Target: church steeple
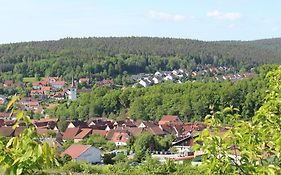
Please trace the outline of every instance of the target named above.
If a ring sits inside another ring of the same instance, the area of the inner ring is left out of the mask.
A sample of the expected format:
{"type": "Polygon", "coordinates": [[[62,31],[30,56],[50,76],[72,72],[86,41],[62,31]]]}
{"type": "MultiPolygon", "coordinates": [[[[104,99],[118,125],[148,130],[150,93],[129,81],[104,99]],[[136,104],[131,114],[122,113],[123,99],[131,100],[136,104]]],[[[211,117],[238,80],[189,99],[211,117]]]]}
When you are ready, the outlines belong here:
{"type": "Polygon", "coordinates": [[[71,86],[68,91],[68,96],[69,100],[74,101],[78,100],[77,99],[77,89],[75,85],[74,78],[72,75],[72,79],[71,86]]]}

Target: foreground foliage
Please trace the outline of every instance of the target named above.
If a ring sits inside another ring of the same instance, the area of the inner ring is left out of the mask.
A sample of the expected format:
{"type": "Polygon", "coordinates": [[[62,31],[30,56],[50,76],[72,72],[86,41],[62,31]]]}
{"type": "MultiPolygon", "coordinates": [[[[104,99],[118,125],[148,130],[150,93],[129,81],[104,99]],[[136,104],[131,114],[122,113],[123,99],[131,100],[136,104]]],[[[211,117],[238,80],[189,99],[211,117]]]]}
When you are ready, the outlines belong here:
{"type": "Polygon", "coordinates": [[[197,167],[191,166],[190,162],[186,162],[182,164],[176,164],[176,163],[172,161],[168,161],[165,163],[160,163],[157,159],[147,158],[145,163],[140,164],[142,165],[133,166],[127,161],[123,162],[123,161],[117,163],[113,165],[91,165],[86,163],[80,162],[69,162],[63,166],[63,171],[70,173],[68,172],[76,173],[99,174],[110,175],[114,174],[115,175],[146,175],[150,174],[155,175],[199,175],[203,173],[205,171],[203,167],[197,167]]]}
{"type": "Polygon", "coordinates": [[[215,112],[208,116],[207,117],[206,123],[209,127],[208,129],[204,130],[197,140],[199,141],[203,141],[204,146],[197,149],[202,149],[207,152],[207,154],[204,159],[204,163],[207,167],[206,175],[207,174],[268,174],[272,175],[281,173],[281,136],[280,138],[281,129],[281,65],[277,70],[269,72],[267,76],[267,80],[269,85],[269,89],[265,98],[264,103],[255,114],[255,115],[250,121],[241,120],[239,115],[236,112],[237,109],[233,108],[227,108],[221,112],[215,112]],[[235,120],[234,126],[220,137],[221,121],[225,118],[235,120]]]}
{"type": "MultiPolygon", "coordinates": [[[[49,144],[45,143],[41,144],[39,136],[36,133],[34,127],[30,126],[30,119],[22,112],[17,112],[17,122],[13,128],[17,128],[20,121],[24,121],[29,127],[23,131],[20,135],[9,139],[9,140],[1,138],[0,141],[0,159],[1,171],[8,175],[35,174],[41,174],[41,170],[50,168],[56,166],[58,166],[58,162],[55,155],[56,153],[54,149],[49,146],[49,144]]],[[[8,108],[12,106],[16,99],[14,96],[9,104],[8,108]]]]}

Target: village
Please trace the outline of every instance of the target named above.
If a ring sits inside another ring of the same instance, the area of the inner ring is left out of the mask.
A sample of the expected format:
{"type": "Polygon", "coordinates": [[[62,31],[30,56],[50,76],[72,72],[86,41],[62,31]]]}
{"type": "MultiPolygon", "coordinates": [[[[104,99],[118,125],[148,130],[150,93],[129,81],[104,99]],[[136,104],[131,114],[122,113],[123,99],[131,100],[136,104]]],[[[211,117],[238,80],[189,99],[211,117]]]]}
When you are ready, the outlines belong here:
{"type": "MultiPolygon", "coordinates": [[[[50,108],[55,102],[62,101],[76,101],[79,93],[89,93],[92,89],[82,88],[78,87],[106,86],[113,87],[116,85],[113,80],[104,80],[93,82],[90,78],[85,77],[75,80],[72,77],[72,81],[68,83],[59,77],[44,77],[39,80],[32,82],[28,96],[21,98],[16,104],[17,108],[23,111],[30,111],[38,115],[32,119],[32,125],[36,130],[37,134],[41,135],[43,138],[42,142],[47,142],[61,151],[62,155],[70,155],[72,159],[86,161],[90,163],[104,163],[103,159],[104,155],[114,153],[115,155],[121,153],[131,159],[134,155],[134,151],[126,149],[130,143],[144,133],[148,133],[153,136],[160,138],[164,138],[168,136],[172,138],[164,149],[152,145],[150,149],[153,157],[157,157],[162,161],[169,159],[180,161],[191,159],[202,155],[205,153],[194,153],[192,149],[193,141],[197,134],[205,128],[204,124],[199,122],[187,123],[182,122],[177,115],[166,115],[162,116],[159,122],[154,121],[134,120],[128,118],[123,120],[114,120],[103,117],[98,117],[92,118],[86,121],[70,120],[66,120],[66,126],[63,130],[58,127],[60,120],[54,116],[51,118],[47,115],[45,115],[44,110],[50,108]],[[97,147],[84,143],[92,136],[102,137],[106,142],[114,144],[111,149],[106,149],[102,146],[97,147]]],[[[193,77],[193,82],[199,77],[210,75],[214,81],[221,81],[225,80],[234,81],[255,75],[253,71],[240,74],[239,73],[233,74],[232,68],[222,67],[205,68],[199,65],[191,74],[186,70],[181,69],[170,71],[158,71],[153,74],[143,74],[133,75],[132,77],[136,82],[133,87],[139,86],[144,87],[162,83],[166,81],[171,81],[175,83],[182,83],[193,77]]],[[[20,135],[27,126],[22,122],[19,127],[14,129],[13,126],[16,122],[16,115],[10,114],[6,112],[0,112],[0,135],[6,137],[12,137],[20,135]]],[[[20,86],[24,86],[23,83],[16,83],[10,80],[6,80],[0,84],[0,88],[12,90],[20,86]]],[[[0,98],[0,106],[4,107],[10,98],[1,93],[0,98]]],[[[222,132],[228,130],[223,127],[222,132]]]]}
{"type": "MultiPolygon", "coordinates": [[[[123,86],[115,83],[113,79],[104,79],[100,81],[95,81],[88,77],[84,77],[77,79],[72,78],[72,82],[65,82],[62,78],[57,76],[58,77],[43,77],[38,80],[31,83],[15,82],[11,80],[4,80],[0,85],[0,107],[7,103],[8,97],[4,90],[8,90],[11,95],[17,91],[14,90],[20,87],[27,89],[27,93],[25,97],[21,99],[18,103],[19,108],[23,110],[30,111],[37,114],[44,115],[44,109],[53,107],[53,103],[60,101],[76,101],[78,93],[91,93],[93,87],[97,87],[106,86],[114,88],[119,88],[123,86]]],[[[135,83],[131,87],[147,87],[167,82],[179,83],[181,84],[187,81],[201,81],[205,78],[211,78],[212,81],[232,81],[232,82],[256,75],[254,70],[242,73],[233,73],[236,72],[233,68],[229,68],[224,66],[214,67],[208,67],[198,64],[194,71],[190,71],[182,69],[175,69],[172,71],[158,71],[153,74],[147,74],[143,73],[131,76],[135,83]]]]}
{"type": "Polygon", "coordinates": [[[31,126],[27,126],[23,123],[20,123],[18,127],[14,129],[13,126],[16,122],[15,120],[10,120],[2,118],[0,120],[0,136],[9,137],[19,136],[25,128],[33,126],[38,134],[42,136],[42,142],[47,142],[61,152],[62,155],[68,154],[72,159],[89,162],[95,164],[103,162],[103,157],[105,154],[114,153],[116,154],[121,153],[125,155],[129,158],[133,157],[134,153],[126,151],[133,137],[135,139],[144,133],[148,133],[153,136],[164,138],[168,136],[173,136],[174,139],[168,145],[170,146],[166,149],[160,150],[152,145],[151,148],[152,156],[160,159],[160,161],[165,161],[168,159],[172,159],[178,161],[192,159],[203,154],[198,152],[196,156],[192,150],[193,141],[197,132],[201,132],[206,126],[202,123],[183,123],[177,116],[169,115],[164,115],[159,122],[136,120],[136,121],[128,119],[122,120],[111,120],[104,118],[93,118],[86,121],[67,121],[67,126],[64,132],[60,131],[58,128],[59,119],[55,118],[43,118],[38,120],[32,119],[31,126]],[[114,150],[105,151],[103,147],[95,147],[82,142],[92,136],[96,136],[104,138],[107,141],[114,144],[113,146],[114,150]],[[63,147],[64,143],[71,143],[67,148],[63,147]]]}

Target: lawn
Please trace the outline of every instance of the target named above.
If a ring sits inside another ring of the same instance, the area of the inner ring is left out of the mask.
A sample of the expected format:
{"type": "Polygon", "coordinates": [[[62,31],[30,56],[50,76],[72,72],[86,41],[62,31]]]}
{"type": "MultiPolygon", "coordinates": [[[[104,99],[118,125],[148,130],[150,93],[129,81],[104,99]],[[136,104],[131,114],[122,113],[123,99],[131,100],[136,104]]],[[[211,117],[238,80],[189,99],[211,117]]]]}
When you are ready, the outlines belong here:
{"type": "Polygon", "coordinates": [[[23,77],[23,82],[26,83],[32,83],[36,81],[36,78],[34,77],[25,77],[24,79],[23,77]]]}

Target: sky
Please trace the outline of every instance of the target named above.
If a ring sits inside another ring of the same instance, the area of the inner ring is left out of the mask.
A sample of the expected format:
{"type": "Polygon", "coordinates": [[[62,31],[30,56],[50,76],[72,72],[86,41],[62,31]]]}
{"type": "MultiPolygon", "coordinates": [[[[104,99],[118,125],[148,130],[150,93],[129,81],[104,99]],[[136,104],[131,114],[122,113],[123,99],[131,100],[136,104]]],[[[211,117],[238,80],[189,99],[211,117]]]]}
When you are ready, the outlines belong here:
{"type": "Polygon", "coordinates": [[[281,0],[172,0],[0,0],[0,43],[5,43],[29,41],[54,40],[69,37],[80,37],[141,36],[181,38],[196,39],[208,41],[213,40],[251,40],[267,38],[281,37],[281,0]]]}

